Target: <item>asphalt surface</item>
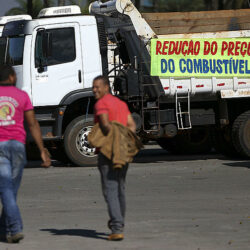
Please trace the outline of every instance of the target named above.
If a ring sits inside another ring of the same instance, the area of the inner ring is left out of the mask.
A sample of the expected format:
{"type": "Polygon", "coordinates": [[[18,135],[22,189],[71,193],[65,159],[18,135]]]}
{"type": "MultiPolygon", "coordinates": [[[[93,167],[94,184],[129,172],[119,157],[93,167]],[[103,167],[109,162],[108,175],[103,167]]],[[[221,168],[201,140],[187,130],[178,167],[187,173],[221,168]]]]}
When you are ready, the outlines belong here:
{"type": "Polygon", "coordinates": [[[233,249],[246,250],[250,248],[250,161],[230,159],[214,154],[207,155],[177,156],[171,155],[155,146],[147,146],[136,158],[130,166],[127,178],[127,210],[125,238],[122,242],[110,242],[106,240],[109,233],[106,224],[108,219],[106,206],[101,193],[99,170],[94,167],[67,167],[54,161],[54,167],[45,170],[39,166],[39,162],[31,162],[25,170],[22,184],[19,195],[19,204],[23,218],[25,239],[18,244],[0,243],[0,250],[52,250],[109,249],[184,250],[216,250],[233,249]]]}

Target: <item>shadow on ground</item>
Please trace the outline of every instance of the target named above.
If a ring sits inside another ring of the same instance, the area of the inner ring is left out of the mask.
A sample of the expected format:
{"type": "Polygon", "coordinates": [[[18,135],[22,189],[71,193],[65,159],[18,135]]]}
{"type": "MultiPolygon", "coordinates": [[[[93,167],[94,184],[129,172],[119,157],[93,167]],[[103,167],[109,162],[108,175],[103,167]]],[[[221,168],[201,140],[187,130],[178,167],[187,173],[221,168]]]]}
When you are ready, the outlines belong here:
{"type": "Polygon", "coordinates": [[[67,235],[70,236],[79,236],[83,237],[92,238],[98,239],[107,240],[107,238],[108,234],[99,232],[96,232],[96,230],[82,229],[40,229],[40,231],[50,232],[52,235],[63,236],[67,235]]]}
{"type": "Polygon", "coordinates": [[[226,163],[222,164],[230,167],[244,167],[250,169],[250,161],[241,161],[243,162],[238,161],[236,162],[230,163],[226,163]]]}
{"type": "MultiPolygon", "coordinates": [[[[28,160],[28,162],[26,166],[26,168],[44,168],[41,166],[42,162],[41,160],[40,160],[28,160]]],[[[52,160],[52,166],[55,167],[79,167],[70,163],[64,163],[56,160],[52,160]]]]}
{"type": "MultiPolygon", "coordinates": [[[[229,157],[213,152],[205,154],[192,154],[188,155],[179,154],[181,155],[172,154],[168,152],[165,150],[158,148],[148,148],[141,150],[135,157],[133,162],[138,164],[143,163],[143,164],[147,163],[168,162],[190,161],[199,160],[217,159],[221,160],[225,160],[238,161],[234,163],[228,163],[228,166],[237,167],[248,167],[249,163],[250,162],[245,162],[245,159],[242,159],[243,163],[240,158],[229,157]]],[[[52,166],[55,167],[79,167],[71,163],[64,163],[59,161],[53,160],[52,162],[52,166]]],[[[41,168],[41,161],[29,161],[26,167],[27,168],[41,168]]],[[[96,165],[89,165],[85,167],[96,167],[96,165]]]]}
{"type": "MultiPolygon", "coordinates": [[[[68,163],[62,162],[55,160],[52,159],[52,166],[55,167],[61,167],[65,168],[76,167],[80,168],[81,166],[74,165],[73,163],[68,163]]],[[[28,162],[25,168],[44,168],[41,166],[42,162],[41,160],[28,160],[28,162]]],[[[89,164],[84,167],[95,167],[98,165],[94,164],[89,164]]]]}
{"type": "Polygon", "coordinates": [[[205,154],[185,154],[187,155],[182,154],[178,155],[169,153],[165,150],[157,148],[153,149],[142,149],[134,159],[133,163],[155,163],[164,161],[168,162],[175,161],[192,161],[196,160],[217,159],[223,159],[221,160],[227,159],[226,157],[220,154],[214,153],[213,152],[205,154]]]}

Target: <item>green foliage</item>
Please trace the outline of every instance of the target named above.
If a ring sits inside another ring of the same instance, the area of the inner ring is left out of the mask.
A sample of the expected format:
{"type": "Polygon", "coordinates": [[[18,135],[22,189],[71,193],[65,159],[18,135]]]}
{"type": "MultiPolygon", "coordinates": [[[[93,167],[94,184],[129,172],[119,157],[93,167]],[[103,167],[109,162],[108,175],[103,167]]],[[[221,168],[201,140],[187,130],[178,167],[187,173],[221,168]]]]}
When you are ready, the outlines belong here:
{"type": "Polygon", "coordinates": [[[166,12],[173,11],[179,11],[177,12],[186,11],[193,11],[200,10],[204,9],[204,1],[202,0],[191,0],[193,1],[187,0],[157,0],[155,6],[156,11],[166,12]]]}
{"type": "MultiPolygon", "coordinates": [[[[27,0],[16,0],[16,2],[20,5],[17,7],[15,7],[9,10],[5,15],[14,15],[27,14],[27,0]]],[[[33,16],[36,17],[42,8],[43,8],[44,4],[42,0],[33,0],[33,16]]],[[[52,4],[52,0],[48,0],[49,6],[53,5],[52,4]]]]}
{"type": "Polygon", "coordinates": [[[139,10],[142,12],[171,12],[176,11],[180,12],[185,11],[198,11],[207,10],[228,9],[232,9],[249,8],[249,5],[248,0],[191,0],[193,1],[187,0],[151,0],[153,7],[151,8],[145,8],[140,4],[140,0],[134,0],[134,2],[139,10]]]}
{"type": "Polygon", "coordinates": [[[245,8],[249,7],[248,2],[248,0],[223,0],[225,1],[221,0],[222,1],[224,5],[224,9],[236,9],[245,8]]]}
{"type": "Polygon", "coordinates": [[[94,1],[93,0],[89,0],[85,1],[81,0],[70,0],[69,2],[71,3],[69,4],[78,5],[81,9],[82,14],[89,14],[89,10],[88,8],[90,3],[94,1]],[[83,3],[85,3],[86,2],[85,6],[83,3]]]}
{"type": "MultiPolygon", "coordinates": [[[[152,0],[153,6],[152,8],[143,8],[140,4],[140,0],[132,0],[136,5],[141,12],[171,12],[176,11],[180,12],[185,11],[196,11],[207,10],[226,9],[230,9],[249,8],[248,0],[191,0],[193,1],[187,0],[152,0]]],[[[19,6],[11,9],[4,15],[8,15],[27,14],[27,0],[16,0],[19,6]]],[[[47,1],[49,6],[53,6],[53,0],[33,0],[33,16],[36,17],[47,1]]],[[[88,8],[90,3],[95,0],[86,0],[88,1],[80,0],[68,0],[67,3],[80,6],[81,10],[83,14],[89,14],[88,8]]],[[[102,0],[103,3],[106,0],[102,0]]],[[[56,2],[59,3],[59,0],[56,2]]]]}

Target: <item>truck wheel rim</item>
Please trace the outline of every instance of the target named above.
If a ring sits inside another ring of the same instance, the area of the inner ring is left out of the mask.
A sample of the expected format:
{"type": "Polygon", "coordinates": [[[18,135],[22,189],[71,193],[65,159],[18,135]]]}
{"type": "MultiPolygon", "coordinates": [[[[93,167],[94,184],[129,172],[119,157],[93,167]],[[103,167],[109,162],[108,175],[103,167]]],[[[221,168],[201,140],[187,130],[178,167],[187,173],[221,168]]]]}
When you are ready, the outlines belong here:
{"type": "Polygon", "coordinates": [[[90,132],[92,128],[92,126],[87,126],[89,127],[84,127],[84,128],[80,130],[76,138],[76,145],[78,152],[86,157],[93,157],[97,155],[95,153],[96,149],[96,148],[91,147],[87,139],[88,135],[90,132]]]}

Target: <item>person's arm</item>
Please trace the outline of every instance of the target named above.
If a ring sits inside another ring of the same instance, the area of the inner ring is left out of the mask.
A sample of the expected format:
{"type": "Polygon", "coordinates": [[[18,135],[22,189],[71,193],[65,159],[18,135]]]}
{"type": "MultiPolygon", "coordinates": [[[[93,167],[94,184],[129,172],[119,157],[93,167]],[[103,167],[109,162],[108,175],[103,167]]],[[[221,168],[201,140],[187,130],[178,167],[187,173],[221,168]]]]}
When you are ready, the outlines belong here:
{"type": "Polygon", "coordinates": [[[40,151],[42,162],[43,160],[42,166],[44,167],[48,167],[51,165],[51,161],[49,153],[47,149],[45,148],[44,147],[42,139],[42,137],[39,124],[35,118],[34,110],[27,110],[29,111],[25,111],[24,114],[25,120],[26,120],[32,136],[34,139],[40,151]]]}
{"type": "Polygon", "coordinates": [[[133,118],[131,114],[128,115],[127,127],[134,133],[136,133],[136,125],[133,118]]]}
{"type": "Polygon", "coordinates": [[[109,120],[108,115],[107,113],[103,113],[105,114],[101,114],[98,116],[99,120],[99,125],[101,129],[102,132],[105,136],[108,135],[109,132],[112,126],[109,120]]]}

